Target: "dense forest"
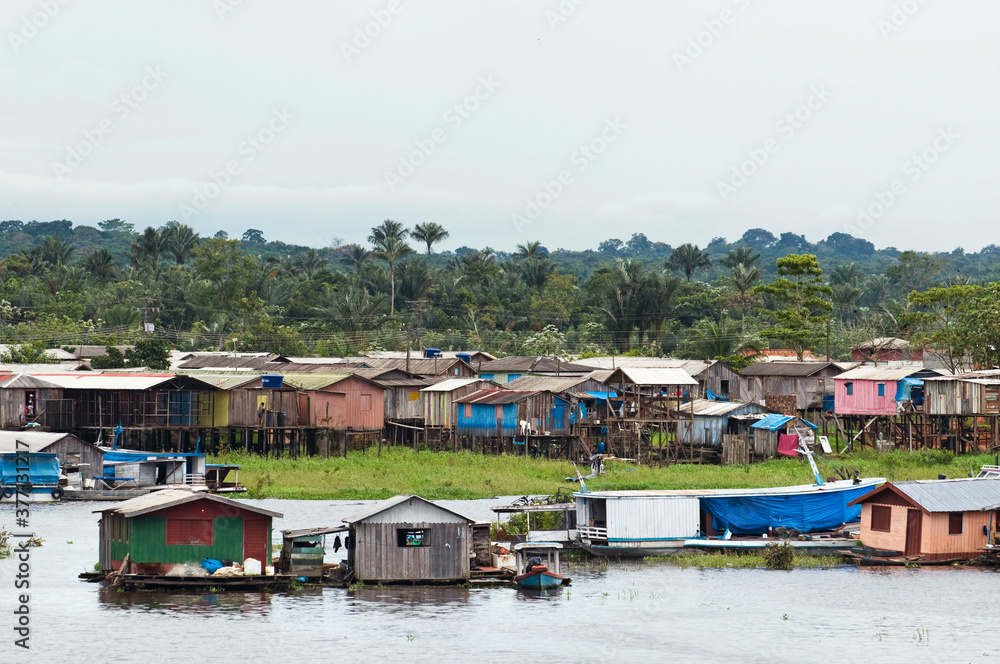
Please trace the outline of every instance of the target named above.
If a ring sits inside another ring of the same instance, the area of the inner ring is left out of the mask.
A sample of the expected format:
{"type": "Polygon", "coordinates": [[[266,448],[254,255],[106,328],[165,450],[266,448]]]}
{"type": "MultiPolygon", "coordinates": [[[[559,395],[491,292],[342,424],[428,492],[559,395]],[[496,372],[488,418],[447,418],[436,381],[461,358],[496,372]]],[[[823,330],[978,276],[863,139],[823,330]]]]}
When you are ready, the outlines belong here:
{"type": "Polygon", "coordinates": [[[945,353],[955,368],[996,365],[1000,340],[1000,249],[993,244],[977,253],[925,253],[875,248],[871,242],[838,232],[815,244],[800,235],[751,229],[734,241],[716,237],[704,246],[669,244],[636,232],[629,239],[609,238],[590,251],[553,250],[529,241],[512,253],[463,246],[454,251],[435,251],[449,231],[432,222],[410,226],[388,219],[374,226],[365,242],[315,248],[268,241],[259,230],[249,229],[238,239],[221,232],[206,238],[177,221],[139,232],[127,221],[112,219],[93,226],[76,226],[70,221],[0,221],[0,339],[31,359],[31,348],[136,341],[150,323],[154,334],[177,348],[267,351],[288,355],[339,355],[405,348],[406,343],[449,349],[482,349],[498,354],[668,354],[698,358],[727,358],[736,365],[757,348],[782,348],[825,355],[828,342],[832,357],[845,357],[854,343],[894,335],[945,353]]]}

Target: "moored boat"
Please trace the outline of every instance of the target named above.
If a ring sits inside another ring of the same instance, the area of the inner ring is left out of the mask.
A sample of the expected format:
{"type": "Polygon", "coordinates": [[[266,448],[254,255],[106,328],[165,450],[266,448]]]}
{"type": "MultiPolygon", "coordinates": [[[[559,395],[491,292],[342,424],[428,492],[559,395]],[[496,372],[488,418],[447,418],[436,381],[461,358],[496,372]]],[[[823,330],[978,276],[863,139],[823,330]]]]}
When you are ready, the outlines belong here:
{"type": "Polygon", "coordinates": [[[569,585],[571,579],[560,574],[560,566],[559,553],[562,548],[562,544],[553,542],[526,542],[515,545],[516,567],[514,581],[518,588],[533,590],[544,590],[556,588],[563,585],[569,585]]]}

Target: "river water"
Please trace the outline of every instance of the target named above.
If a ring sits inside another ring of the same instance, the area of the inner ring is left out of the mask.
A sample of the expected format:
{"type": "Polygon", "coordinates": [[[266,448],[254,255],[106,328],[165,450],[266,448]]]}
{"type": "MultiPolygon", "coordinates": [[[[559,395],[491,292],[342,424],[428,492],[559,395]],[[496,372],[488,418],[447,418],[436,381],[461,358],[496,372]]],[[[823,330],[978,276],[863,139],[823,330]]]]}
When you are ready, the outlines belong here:
{"type": "MultiPolygon", "coordinates": [[[[197,595],[117,592],[77,580],[77,573],[92,569],[98,555],[96,502],[32,506],[31,526],[46,542],[31,552],[31,651],[14,647],[15,560],[0,560],[0,651],[24,662],[269,662],[511,662],[548,660],[554,662],[809,662],[813,661],[970,662],[1000,657],[1000,621],[997,617],[1000,576],[995,571],[962,568],[886,569],[835,568],[784,572],[727,569],[697,570],[643,562],[565,564],[574,585],[540,597],[511,589],[390,587],[359,589],[306,589],[286,593],[197,595]]],[[[253,503],[284,514],[276,529],[334,525],[366,502],[265,500],[253,503]]],[[[441,502],[479,521],[492,518],[489,507],[509,500],[441,502]]],[[[0,504],[0,526],[13,527],[13,507],[0,504]]]]}

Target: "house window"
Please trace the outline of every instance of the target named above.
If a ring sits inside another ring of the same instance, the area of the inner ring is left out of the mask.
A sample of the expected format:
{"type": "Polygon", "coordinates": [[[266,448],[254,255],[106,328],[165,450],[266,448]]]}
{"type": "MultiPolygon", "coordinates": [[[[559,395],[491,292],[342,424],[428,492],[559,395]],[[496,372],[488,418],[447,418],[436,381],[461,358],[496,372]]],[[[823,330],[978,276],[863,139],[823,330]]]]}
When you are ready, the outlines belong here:
{"type": "Polygon", "coordinates": [[[472,417],[472,404],[468,403],[464,405],[464,415],[467,419],[472,417]]]}
{"type": "Polygon", "coordinates": [[[963,532],[963,525],[964,513],[960,512],[951,512],[949,515],[949,535],[961,535],[963,532]]]}
{"type": "Polygon", "coordinates": [[[874,531],[889,532],[891,529],[891,507],[882,505],[873,505],[871,515],[871,529],[874,531]]]}
{"type": "Polygon", "coordinates": [[[884,397],[885,395],[885,384],[883,383],[878,383],[877,390],[878,388],[878,396],[880,397],[884,397]]]}
{"type": "Polygon", "coordinates": [[[723,395],[728,395],[730,390],[730,380],[720,380],[720,388],[723,395]]]}
{"type": "Polygon", "coordinates": [[[430,538],[429,531],[422,529],[409,529],[401,528],[397,530],[397,547],[410,548],[426,547],[430,546],[430,538]]]}
{"type": "Polygon", "coordinates": [[[845,383],[846,395],[850,396],[853,395],[853,383],[851,382],[847,382],[845,383]]]}
{"type": "Polygon", "coordinates": [[[198,545],[211,546],[213,542],[213,519],[180,519],[166,518],[166,545],[198,545]]]}
{"type": "Polygon", "coordinates": [[[360,394],[360,411],[370,411],[372,408],[372,399],[371,394],[360,394]]]}

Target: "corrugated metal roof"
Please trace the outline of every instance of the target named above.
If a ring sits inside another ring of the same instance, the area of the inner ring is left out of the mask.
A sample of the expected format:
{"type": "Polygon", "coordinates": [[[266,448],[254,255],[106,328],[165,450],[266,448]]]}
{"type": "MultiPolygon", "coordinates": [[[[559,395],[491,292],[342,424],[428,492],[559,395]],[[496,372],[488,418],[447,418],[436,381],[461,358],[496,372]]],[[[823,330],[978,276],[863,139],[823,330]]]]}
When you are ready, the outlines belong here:
{"type": "Polygon", "coordinates": [[[431,392],[448,392],[480,382],[484,380],[479,378],[453,378],[436,383],[423,389],[420,391],[431,392]]]}
{"type": "Polygon", "coordinates": [[[978,478],[961,478],[963,479],[910,481],[895,483],[891,485],[901,491],[926,510],[932,512],[984,511],[1000,508],[1000,479],[978,478]]]}
{"type": "Polygon", "coordinates": [[[716,360],[693,360],[674,358],[626,357],[609,356],[582,359],[577,361],[578,364],[586,365],[601,370],[611,371],[617,368],[627,367],[646,368],[668,368],[681,369],[692,376],[698,375],[715,364],[716,360]]]}
{"type": "Polygon", "coordinates": [[[42,364],[28,364],[0,363],[0,372],[22,373],[26,374],[45,373],[57,373],[83,371],[88,372],[93,370],[86,362],[80,361],[73,361],[71,362],[65,362],[42,364]]]}
{"type": "Polygon", "coordinates": [[[282,514],[250,505],[243,501],[236,501],[202,491],[198,492],[185,489],[171,489],[154,492],[127,500],[99,510],[94,510],[95,513],[105,513],[110,512],[122,515],[126,517],[133,517],[170,507],[200,500],[207,500],[276,518],[282,518],[282,514]]]}
{"type": "Polygon", "coordinates": [[[908,341],[895,337],[880,337],[859,344],[853,349],[866,350],[903,350],[907,349],[911,346],[908,341]]]}
{"type": "Polygon", "coordinates": [[[691,411],[693,405],[694,416],[723,416],[734,411],[744,408],[750,405],[756,405],[750,403],[717,401],[702,399],[695,399],[691,403],[680,406],[677,410],[683,414],[692,412],[691,411]]]}
{"type": "Polygon", "coordinates": [[[794,417],[773,413],[763,418],[751,425],[751,428],[766,429],[772,431],[776,431],[785,427],[794,417]]]}
{"type": "Polygon", "coordinates": [[[612,384],[618,384],[620,378],[624,378],[625,382],[643,386],[667,386],[698,385],[697,381],[684,371],[680,369],[660,368],[622,367],[614,371],[612,375],[605,382],[612,384]]]}
{"type": "Polygon", "coordinates": [[[428,381],[420,378],[409,378],[405,379],[372,379],[373,382],[386,389],[399,388],[405,388],[409,387],[416,388],[423,388],[429,385],[428,381]]]}
{"type": "MultiPolygon", "coordinates": [[[[74,434],[49,432],[15,431],[2,430],[0,434],[0,451],[4,453],[22,451],[33,453],[41,452],[50,446],[68,437],[75,438],[74,434]],[[19,440],[21,444],[17,445],[19,440]]],[[[81,440],[80,442],[85,445],[92,445],[81,440]]],[[[98,449],[95,444],[94,448],[98,449]]]]}
{"type": "Polygon", "coordinates": [[[484,389],[456,400],[455,403],[464,404],[474,404],[481,405],[485,404],[496,405],[515,403],[519,402],[533,395],[540,394],[542,391],[518,391],[503,389],[484,389]]]}
{"type": "Polygon", "coordinates": [[[562,361],[551,357],[543,356],[510,356],[482,363],[479,370],[484,373],[528,372],[554,374],[559,373],[589,373],[594,367],[562,361]]]}
{"type": "Polygon", "coordinates": [[[808,377],[829,367],[840,370],[833,362],[758,362],[742,369],[739,373],[744,376],[776,376],[799,377],[808,377]]]}
{"type": "Polygon", "coordinates": [[[391,498],[375,503],[349,516],[342,519],[343,522],[351,524],[359,522],[410,500],[414,499],[422,502],[459,517],[463,520],[474,523],[475,521],[459,513],[418,496],[405,494],[401,494],[391,498]]]}
{"type": "Polygon", "coordinates": [[[46,374],[34,376],[56,386],[66,389],[126,390],[143,390],[152,388],[171,381],[178,375],[174,374],[162,374],[94,373],[88,372],[80,374],[46,374]]]}
{"type": "Polygon", "coordinates": [[[566,392],[592,379],[586,376],[565,378],[553,376],[524,376],[507,383],[505,387],[511,390],[532,391],[545,390],[553,392],[566,392]]]}
{"type": "Polygon", "coordinates": [[[32,376],[24,374],[18,374],[8,377],[0,381],[0,388],[7,389],[59,389],[58,385],[49,382],[37,376],[32,376]]]}
{"type": "Polygon", "coordinates": [[[204,382],[216,389],[223,390],[230,390],[241,387],[253,382],[261,380],[260,374],[240,375],[220,375],[198,374],[191,377],[204,382]]]}
{"type": "Polygon", "coordinates": [[[884,381],[897,381],[915,374],[926,371],[922,366],[861,366],[836,376],[836,380],[861,380],[884,381]]]}
{"type": "Polygon", "coordinates": [[[303,390],[321,390],[352,376],[352,374],[344,373],[345,374],[302,374],[296,375],[282,374],[284,383],[303,390]]]}
{"type": "MultiPolygon", "coordinates": [[[[418,358],[412,358],[409,363],[411,373],[433,375],[451,371],[456,365],[461,364],[471,368],[471,366],[456,358],[440,358],[436,359],[418,358]]],[[[370,368],[390,368],[406,370],[407,362],[404,358],[357,358],[370,368]]]]}

